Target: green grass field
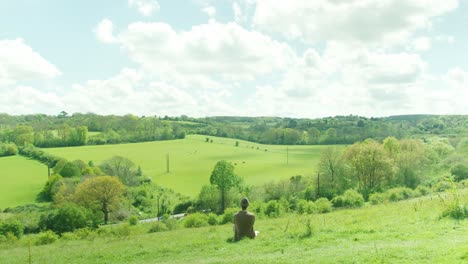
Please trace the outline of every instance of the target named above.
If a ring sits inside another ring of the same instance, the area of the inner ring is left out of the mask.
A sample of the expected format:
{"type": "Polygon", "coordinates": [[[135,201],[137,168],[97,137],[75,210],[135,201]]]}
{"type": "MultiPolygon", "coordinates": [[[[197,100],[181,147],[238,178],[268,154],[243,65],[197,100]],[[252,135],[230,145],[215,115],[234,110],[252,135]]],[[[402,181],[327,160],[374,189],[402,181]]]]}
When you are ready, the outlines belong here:
{"type": "Polygon", "coordinates": [[[205,143],[206,136],[190,135],[186,139],[180,140],[163,141],[128,144],[77,147],[44,149],[48,152],[71,160],[78,159],[86,161],[92,160],[96,165],[116,155],[125,156],[142,167],[144,173],[152,178],[158,184],[171,188],[180,193],[191,196],[196,196],[202,186],[209,183],[210,174],[217,161],[224,159],[235,164],[235,172],[244,178],[248,184],[256,185],[297,175],[309,176],[315,174],[320,154],[327,146],[280,146],[264,145],[232,139],[211,137],[213,143],[205,143]],[[170,173],[166,173],[166,157],[169,153],[170,167],[170,173]],[[236,141],[240,143],[239,147],[234,146],[236,141]]]}
{"type": "MultiPolygon", "coordinates": [[[[16,244],[0,243],[0,263],[28,263],[28,240],[32,239],[31,255],[33,263],[238,263],[372,263],[468,263],[468,220],[457,221],[440,217],[443,207],[438,195],[434,195],[411,200],[355,209],[340,210],[322,215],[316,214],[308,216],[288,215],[277,219],[259,218],[254,228],[260,231],[260,236],[254,240],[245,240],[235,243],[227,241],[232,235],[232,226],[228,224],[220,226],[186,229],[156,233],[146,233],[152,224],[140,224],[130,228],[131,234],[127,237],[118,237],[111,235],[103,235],[99,237],[70,241],[60,240],[51,245],[35,246],[33,236],[24,238],[16,244]],[[304,222],[310,216],[313,231],[310,237],[304,236],[306,230],[304,222]]],[[[464,192],[465,202],[468,194],[466,188],[464,192]]],[[[121,225],[107,228],[122,228],[121,225]]]]}
{"type": "Polygon", "coordinates": [[[47,179],[47,167],[44,165],[36,161],[30,160],[20,156],[13,156],[11,157],[4,157],[0,158],[0,208],[12,207],[30,203],[34,203],[37,195],[42,189],[47,179]]]}

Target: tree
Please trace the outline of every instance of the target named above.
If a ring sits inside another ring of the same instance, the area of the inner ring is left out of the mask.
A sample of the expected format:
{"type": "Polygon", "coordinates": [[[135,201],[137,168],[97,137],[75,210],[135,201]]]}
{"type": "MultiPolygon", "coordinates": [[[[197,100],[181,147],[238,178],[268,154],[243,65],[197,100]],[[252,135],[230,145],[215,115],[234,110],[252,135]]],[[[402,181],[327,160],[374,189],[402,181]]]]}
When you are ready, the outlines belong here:
{"type": "Polygon", "coordinates": [[[387,137],[383,142],[383,146],[385,150],[389,153],[390,157],[395,158],[399,154],[401,149],[399,141],[394,137],[387,137]]]}
{"type": "Polygon", "coordinates": [[[362,143],[355,143],[346,150],[345,156],[351,168],[358,183],[358,189],[363,195],[366,200],[372,192],[379,191],[385,181],[389,182],[392,176],[391,164],[382,145],[373,140],[367,140],[362,143]]]}
{"type": "Polygon", "coordinates": [[[320,157],[319,166],[320,177],[321,182],[320,193],[323,194],[330,194],[324,196],[330,196],[329,198],[339,193],[341,193],[349,187],[349,181],[345,175],[345,162],[339,149],[335,147],[327,147],[320,157]]]}
{"type": "Polygon", "coordinates": [[[451,168],[451,174],[455,176],[455,180],[458,181],[465,180],[463,179],[468,179],[468,166],[467,166],[463,164],[458,164],[451,168]]]}
{"type": "Polygon", "coordinates": [[[104,223],[107,224],[109,217],[109,213],[116,209],[119,205],[121,199],[124,193],[125,188],[121,181],[117,177],[107,176],[99,176],[97,177],[90,178],[79,184],[76,190],[75,198],[78,203],[79,204],[93,208],[94,208],[100,211],[104,214],[104,223]]]}
{"type": "Polygon", "coordinates": [[[88,212],[86,209],[75,204],[69,203],[71,204],[66,204],[48,215],[42,216],[39,225],[43,228],[49,229],[60,234],[67,232],[72,232],[79,228],[83,228],[89,225],[88,222],[88,212]]]}
{"type": "Polygon", "coordinates": [[[221,213],[224,213],[225,205],[225,197],[227,192],[233,187],[237,186],[240,181],[239,177],[235,175],[234,170],[234,166],[226,161],[222,160],[217,162],[211,174],[210,179],[210,184],[217,186],[220,191],[221,195],[221,213]]]}
{"type": "Polygon", "coordinates": [[[77,177],[81,176],[81,171],[80,169],[75,163],[71,162],[67,162],[60,171],[60,175],[64,177],[77,177]]]}
{"type": "Polygon", "coordinates": [[[110,159],[105,161],[101,166],[102,171],[107,175],[118,176],[123,183],[129,186],[135,186],[138,182],[137,173],[134,168],[135,168],[135,164],[130,160],[124,157],[119,156],[115,156],[110,159]]]}

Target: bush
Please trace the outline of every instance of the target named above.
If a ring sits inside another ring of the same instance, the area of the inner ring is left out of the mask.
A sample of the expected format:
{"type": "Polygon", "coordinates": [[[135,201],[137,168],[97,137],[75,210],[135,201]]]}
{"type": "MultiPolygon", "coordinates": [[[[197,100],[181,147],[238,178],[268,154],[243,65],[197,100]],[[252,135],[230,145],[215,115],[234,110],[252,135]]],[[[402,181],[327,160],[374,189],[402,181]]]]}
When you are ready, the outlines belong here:
{"type": "Polygon", "coordinates": [[[317,206],[313,201],[309,201],[307,202],[306,211],[304,211],[308,214],[312,214],[317,212],[318,211],[317,206]]]}
{"type": "Polygon", "coordinates": [[[333,206],[332,204],[327,198],[323,197],[315,201],[315,203],[317,210],[318,213],[325,213],[330,212],[333,210],[333,206]]]}
{"type": "Polygon", "coordinates": [[[468,179],[468,166],[463,164],[458,164],[451,168],[451,174],[455,176],[455,181],[461,181],[467,179],[468,179]]]}
{"type": "Polygon", "coordinates": [[[362,207],[364,204],[364,199],[362,195],[356,191],[354,190],[346,190],[343,196],[344,198],[344,205],[345,207],[354,208],[362,207]]]}
{"type": "Polygon", "coordinates": [[[449,217],[458,220],[463,220],[464,218],[468,218],[468,205],[464,205],[459,203],[460,202],[453,202],[443,211],[442,216],[445,217],[449,217]]]}
{"type": "Polygon", "coordinates": [[[48,231],[40,233],[37,238],[36,243],[36,245],[45,245],[54,243],[57,239],[58,241],[59,236],[52,231],[48,230],[48,231]]]}
{"type": "Polygon", "coordinates": [[[128,219],[129,225],[134,226],[138,224],[139,220],[137,216],[132,216],[128,219]]]}
{"type": "Polygon", "coordinates": [[[446,180],[441,180],[432,187],[434,188],[432,188],[434,192],[443,192],[452,188],[452,183],[446,180]]]}
{"type": "Polygon", "coordinates": [[[463,188],[467,188],[468,186],[468,179],[464,180],[463,179],[460,183],[461,187],[463,188]]]}
{"type": "Polygon", "coordinates": [[[169,218],[171,219],[167,219],[163,220],[163,222],[167,227],[170,230],[174,230],[178,228],[179,224],[178,220],[173,218],[169,218]]]}
{"type": "Polygon", "coordinates": [[[199,213],[193,213],[195,214],[191,214],[185,218],[184,226],[188,228],[196,227],[200,227],[207,226],[208,224],[208,219],[207,215],[199,213]]]}
{"type": "Polygon", "coordinates": [[[148,233],[152,233],[166,231],[168,230],[168,227],[163,223],[158,221],[158,222],[153,223],[149,230],[148,229],[148,233]]]}
{"type": "Polygon", "coordinates": [[[211,225],[217,225],[218,223],[218,217],[217,215],[213,213],[209,213],[208,216],[208,224],[211,225]]]}
{"type": "Polygon", "coordinates": [[[89,228],[81,228],[83,229],[79,229],[74,232],[76,236],[80,239],[90,239],[90,240],[94,239],[97,235],[95,231],[89,228]]]}
{"type": "Polygon", "coordinates": [[[71,232],[66,232],[61,235],[61,239],[64,240],[70,241],[74,240],[78,240],[79,238],[75,233],[71,232]]]}
{"type": "Polygon", "coordinates": [[[306,213],[308,203],[309,202],[303,199],[301,199],[297,201],[296,206],[296,211],[298,214],[302,214],[306,213]]]}
{"type": "Polygon", "coordinates": [[[425,186],[419,185],[418,187],[417,185],[416,191],[422,196],[430,194],[431,192],[430,188],[429,188],[425,186]]]}
{"type": "Polygon", "coordinates": [[[344,207],[345,205],[344,196],[340,195],[335,197],[334,197],[331,202],[332,202],[332,203],[335,208],[344,207]]]}
{"type": "Polygon", "coordinates": [[[281,210],[280,205],[276,200],[272,200],[267,203],[265,208],[265,212],[264,212],[266,216],[271,217],[277,217],[281,214],[281,210]]]}
{"type": "Polygon", "coordinates": [[[219,224],[223,225],[224,224],[229,223],[233,223],[234,214],[238,212],[239,210],[235,208],[227,208],[224,213],[225,214],[221,215],[221,219],[219,220],[219,224]]]}
{"type": "Polygon", "coordinates": [[[19,239],[24,233],[24,227],[22,223],[16,220],[9,220],[6,222],[0,222],[0,235],[8,236],[7,235],[7,234],[11,234],[15,236],[15,237],[19,239]]]}
{"type": "Polygon", "coordinates": [[[72,232],[77,229],[83,228],[92,224],[87,220],[90,218],[91,212],[84,208],[74,204],[65,204],[64,206],[47,215],[41,216],[39,225],[44,229],[48,229],[58,233],[59,234],[67,232],[72,232]]]}
{"type": "Polygon", "coordinates": [[[67,162],[60,171],[60,173],[59,174],[64,177],[77,177],[81,176],[81,170],[75,163],[71,162],[67,162]]]}
{"type": "Polygon", "coordinates": [[[5,156],[13,156],[17,154],[18,153],[18,149],[16,145],[17,144],[11,143],[0,143],[0,157],[5,156]]]}
{"type": "Polygon", "coordinates": [[[385,192],[386,196],[389,201],[394,202],[408,199],[416,197],[420,196],[418,195],[420,194],[410,188],[402,187],[398,187],[400,188],[396,188],[390,189],[385,192]]]}
{"type": "Polygon", "coordinates": [[[372,193],[369,197],[369,200],[371,204],[375,205],[384,203],[386,199],[385,196],[385,194],[377,192],[376,193],[372,193]]]}
{"type": "Polygon", "coordinates": [[[123,224],[118,226],[112,230],[112,234],[120,238],[124,238],[128,237],[131,233],[130,226],[126,224],[123,224]]]}

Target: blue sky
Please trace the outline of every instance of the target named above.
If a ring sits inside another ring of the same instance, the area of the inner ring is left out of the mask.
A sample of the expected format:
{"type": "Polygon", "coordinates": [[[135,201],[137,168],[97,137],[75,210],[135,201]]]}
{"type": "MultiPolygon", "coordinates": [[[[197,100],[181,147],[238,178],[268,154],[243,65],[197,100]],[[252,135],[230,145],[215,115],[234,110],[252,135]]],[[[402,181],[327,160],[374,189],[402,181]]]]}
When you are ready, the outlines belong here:
{"type": "Polygon", "coordinates": [[[15,114],[74,112],[92,112],[101,114],[180,115],[200,116],[223,115],[317,117],[340,115],[384,116],[402,114],[468,114],[468,34],[468,0],[355,0],[343,1],[319,0],[315,1],[235,0],[108,0],[94,1],[24,0],[8,1],[2,0],[0,6],[0,112],[15,114]]]}

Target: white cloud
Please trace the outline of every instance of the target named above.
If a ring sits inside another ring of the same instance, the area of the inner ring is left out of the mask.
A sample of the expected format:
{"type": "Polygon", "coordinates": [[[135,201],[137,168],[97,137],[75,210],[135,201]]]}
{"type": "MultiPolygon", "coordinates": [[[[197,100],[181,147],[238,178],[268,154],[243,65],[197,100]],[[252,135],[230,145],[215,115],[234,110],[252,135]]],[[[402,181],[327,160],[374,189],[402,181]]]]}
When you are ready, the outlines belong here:
{"type": "Polygon", "coordinates": [[[38,79],[44,79],[51,78],[61,75],[60,71],[52,64],[46,60],[39,54],[30,47],[24,43],[23,39],[18,39],[14,40],[0,40],[0,86],[12,85],[20,82],[38,79]]]}
{"type": "Polygon", "coordinates": [[[207,6],[202,8],[202,12],[208,15],[209,18],[214,18],[214,17],[216,14],[216,9],[212,6],[207,6]]]}
{"type": "Polygon", "coordinates": [[[176,32],[170,25],[163,23],[149,23],[137,22],[129,25],[127,30],[118,35],[120,45],[126,50],[132,60],[142,65],[144,69],[162,76],[197,76],[208,77],[213,80],[231,81],[242,80],[250,80],[259,75],[268,74],[276,70],[281,70],[287,68],[295,58],[295,52],[286,44],[278,42],[263,34],[253,31],[249,31],[235,23],[223,24],[216,22],[195,26],[189,31],[176,32]]]}
{"type": "Polygon", "coordinates": [[[431,46],[431,39],[427,37],[418,37],[413,40],[413,49],[418,52],[426,51],[430,50],[431,46]]]}
{"type": "Polygon", "coordinates": [[[116,39],[114,35],[113,34],[113,24],[110,20],[106,18],[101,21],[94,30],[95,33],[98,40],[104,43],[112,43],[116,41],[116,39]]]}
{"type": "Polygon", "coordinates": [[[134,69],[124,68],[118,74],[108,79],[102,80],[90,80],[84,83],[73,85],[71,91],[65,91],[62,97],[67,112],[92,112],[104,114],[117,114],[121,115],[129,113],[139,115],[169,115],[173,116],[177,115],[188,114],[192,116],[203,116],[208,113],[217,114],[228,113],[234,110],[224,102],[230,95],[219,92],[207,92],[186,88],[182,88],[177,86],[163,81],[153,80],[146,78],[142,72],[134,69]]]}
{"type": "Polygon", "coordinates": [[[232,6],[234,17],[234,21],[239,24],[246,24],[250,21],[254,11],[255,4],[255,0],[235,0],[232,2],[232,6]]]}
{"type": "Polygon", "coordinates": [[[154,12],[158,12],[160,10],[160,6],[158,2],[154,0],[128,0],[128,3],[130,7],[134,7],[144,16],[149,16],[153,14],[154,12]]]}
{"type": "Polygon", "coordinates": [[[458,0],[430,0],[426,1],[416,0],[361,0],[337,1],[319,0],[309,1],[297,0],[283,1],[257,0],[257,4],[254,19],[255,25],[265,31],[283,34],[291,38],[299,38],[311,43],[323,41],[338,41],[367,43],[379,43],[385,45],[400,44],[405,41],[417,30],[423,30],[431,28],[431,19],[451,11],[458,7],[458,0]]]}
{"type": "Polygon", "coordinates": [[[41,113],[46,113],[55,114],[62,110],[63,105],[62,100],[58,95],[52,92],[46,92],[27,86],[19,86],[3,91],[0,100],[0,113],[22,114],[41,113]]]}
{"type": "Polygon", "coordinates": [[[451,69],[450,69],[446,75],[445,80],[453,87],[466,90],[468,93],[468,72],[467,72],[462,69],[458,67],[455,68],[451,69]]]}

